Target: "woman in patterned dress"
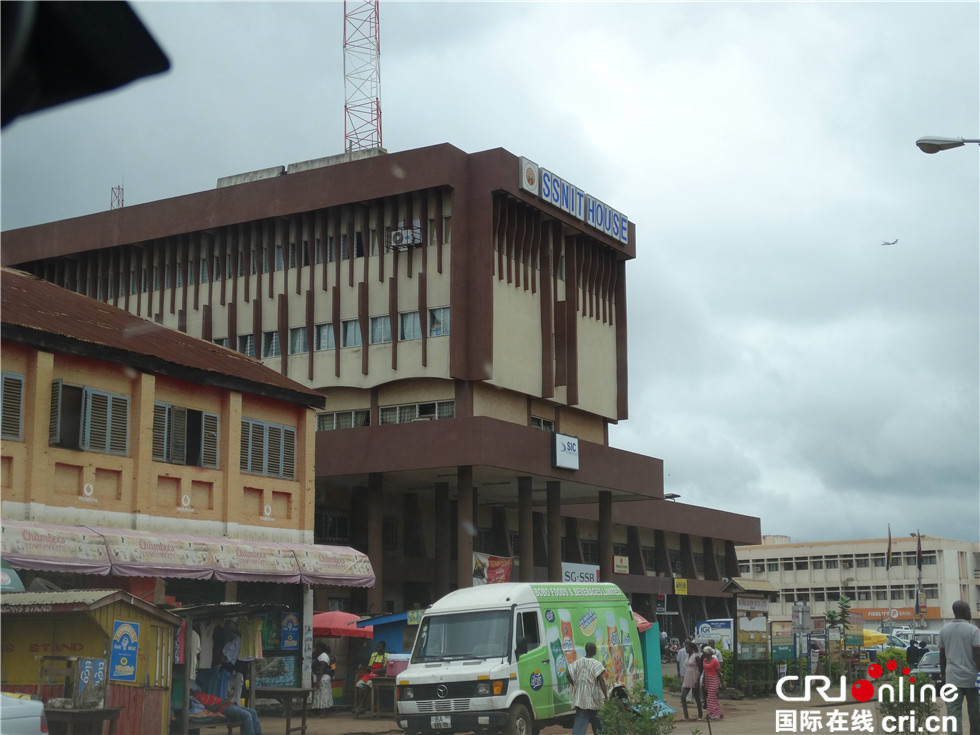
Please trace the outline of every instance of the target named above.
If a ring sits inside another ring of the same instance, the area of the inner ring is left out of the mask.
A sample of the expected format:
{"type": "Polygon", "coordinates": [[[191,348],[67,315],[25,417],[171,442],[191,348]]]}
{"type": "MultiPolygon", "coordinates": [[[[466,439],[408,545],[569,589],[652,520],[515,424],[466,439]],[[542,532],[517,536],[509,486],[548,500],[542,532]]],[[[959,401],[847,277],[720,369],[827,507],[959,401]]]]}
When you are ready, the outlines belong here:
{"type": "Polygon", "coordinates": [[[334,705],[332,690],[332,682],[329,649],[321,642],[317,647],[318,654],[315,659],[313,667],[314,683],[314,689],[311,708],[322,716],[334,705]]]}
{"type": "Polygon", "coordinates": [[[706,691],[707,715],[708,720],[718,720],[724,717],[718,698],[718,693],[721,683],[721,665],[715,657],[715,650],[707,645],[702,651],[702,655],[704,679],[704,686],[706,691]]]}

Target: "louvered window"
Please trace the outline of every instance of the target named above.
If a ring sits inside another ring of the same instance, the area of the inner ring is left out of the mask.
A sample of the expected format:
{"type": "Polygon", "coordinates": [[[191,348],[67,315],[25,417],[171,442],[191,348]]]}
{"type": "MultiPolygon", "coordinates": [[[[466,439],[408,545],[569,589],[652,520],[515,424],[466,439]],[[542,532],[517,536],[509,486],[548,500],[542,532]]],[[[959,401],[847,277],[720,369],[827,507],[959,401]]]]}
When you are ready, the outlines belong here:
{"type": "Polygon", "coordinates": [[[83,388],[83,397],[81,449],[89,451],[127,456],[128,452],[128,429],[129,397],[89,388],[83,388]]]}
{"type": "Polygon", "coordinates": [[[67,385],[59,379],[52,382],[51,405],[49,421],[49,444],[53,446],[126,456],[128,455],[129,412],[129,397],[90,388],[67,385]]]}
{"type": "Polygon", "coordinates": [[[263,358],[273,357],[277,357],[281,355],[279,333],[276,331],[263,332],[263,339],[262,354],[263,358]]]}
{"type": "Polygon", "coordinates": [[[2,425],[2,439],[21,441],[23,429],[23,402],[24,376],[13,373],[2,373],[2,407],[0,415],[0,425],[2,425]]]}
{"type": "Polygon", "coordinates": [[[209,468],[218,468],[218,439],[219,417],[213,414],[160,402],[154,404],[153,443],[153,460],[209,468]]]}
{"type": "Polygon", "coordinates": [[[250,334],[246,335],[238,335],[238,352],[239,352],[250,357],[255,357],[255,352],[253,335],[250,334]]]}
{"type": "Polygon", "coordinates": [[[319,324],[315,325],[314,334],[314,338],[315,350],[319,351],[324,350],[335,349],[335,344],[334,333],[332,324],[327,323],[325,324],[319,324]]]}
{"type": "Polygon", "coordinates": [[[296,428],[247,419],[242,420],[242,453],[240,467],[243,472],[295,479],[296,428]]]}

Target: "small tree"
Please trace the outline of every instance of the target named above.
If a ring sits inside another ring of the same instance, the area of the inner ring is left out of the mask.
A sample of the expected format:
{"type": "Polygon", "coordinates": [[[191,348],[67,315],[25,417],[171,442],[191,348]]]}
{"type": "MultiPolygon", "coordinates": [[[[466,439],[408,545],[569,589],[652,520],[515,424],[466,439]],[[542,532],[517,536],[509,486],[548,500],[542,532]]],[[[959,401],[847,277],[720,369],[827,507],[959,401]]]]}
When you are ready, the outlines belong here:
{"type": "Polygon", "coordinates": [[[828,609],[825,614],[828,633],[827,638],[827,648],[828,660],[831,660],[831,665],[827,668],[832,668],[832,661],[830,658],[830,636],[829,631],[835,628],[839,629],[840,635],[841,649],[843,653],[845,639],[844,634],[844,628],[847,622],[851,608],[851,599],[843,594],[837,601],[837,609],[828,609]]]}
{"type": "Polygon", "coordinates": [[[842,638],[843,640],[843,627],[846,623],[848,619],[851,607],[851,600],[847,596],[843,595],[837,600],[837,610],[829,609],[826,611],[825,616],[828,629],[833,627],[837,627],[841,628],[842,638]]]}

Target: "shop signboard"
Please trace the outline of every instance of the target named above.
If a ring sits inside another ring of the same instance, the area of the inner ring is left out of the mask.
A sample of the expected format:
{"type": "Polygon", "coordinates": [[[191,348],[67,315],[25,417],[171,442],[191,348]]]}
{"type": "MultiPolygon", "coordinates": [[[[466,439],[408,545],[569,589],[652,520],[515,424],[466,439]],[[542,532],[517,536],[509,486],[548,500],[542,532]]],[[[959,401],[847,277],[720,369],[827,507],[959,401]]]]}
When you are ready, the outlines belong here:
{"type": "Polygon", "coordinates": [[[773,660],[790,660],[794,658],[795,644],[792,622],[788,621],[772,621],[770,624],[771,655],[773,660]]]}
{"type": "Polygon", "coordinates": [[[473,552],[473,585],[502,583],[511,581],[511,573],[514,559],[510,557],[501,557],[478,552],[473,552]]]}
{"type": "Polygon", "coordinates": [[[717,648],[725,650],[733,650],[733,644],[734,634],[733,625],[734,621],[730,618],[724,619],[715,619],[703,621],[697,621],[695,625],[696,637],[695,642],[700,643],[705,643],[710,640],[714,640],[717,648]]]}
{"type": "Polygon", "coordinates": [[[77,662],[77,689],[75,693],[74,702],[94,707],[104,707],[105,695],[106,671],[107,667],[106,660],[101,658],[80,658],[77,662]]]}
{"type": "Polygon", "coordinates": [[[736,600],[737,616],[736,622],[737,630],[738,654],[741,660],[765,660],[769,652],[768,621],[768,603],[764,598],[739,595],[736,600]]]}
{"type": "Polygon", "coordinates": [[[295,651],[299,649],[300,635],[300,629],[299,618],[297,614],[293,612],[287,612],[282,615],[280,631],[281,635],[280,646],[283,651],[295,651]]]}
{"type": "Polygon", "coordinates": [[[594,565],[568,563],[562,562],[562,581],[568,583],[590,583],[599,581],[599,567],[594,565]]]}
{"type": "Polygon", "coordinates": [[[136,682],[137,661],[139,644],[139,632],[140,624],[118,620],[113,622],[113,634],[111,642],[111,652],[109,668],[109,679],[113,681],[136,682]]]}
{"type": "Polygon", "coordinates": [[[859,647],[863,646],[864,637],[863,630],[864,627],[862,614],[853,612],[848,614],[847,620],[845,624],[844,639],[845,646],[850,647],[859,647]]]}

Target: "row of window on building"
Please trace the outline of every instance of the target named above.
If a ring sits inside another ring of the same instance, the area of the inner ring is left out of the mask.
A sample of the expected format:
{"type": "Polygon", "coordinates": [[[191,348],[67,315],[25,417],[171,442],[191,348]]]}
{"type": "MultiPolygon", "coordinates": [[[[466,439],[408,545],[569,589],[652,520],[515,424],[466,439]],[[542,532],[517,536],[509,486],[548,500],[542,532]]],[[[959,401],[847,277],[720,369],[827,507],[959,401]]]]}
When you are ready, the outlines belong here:
{"type": "MultiPolygon", "coordinates": [[[[398,341],[408,341],[421,339],[423,334],[419,311],[412,311],[399,314],[398,341]]],[[[450,332],[450,311],[449,306],[429,309],[427,329],[429,337],[447,336],[450,332]]],[[[394,342],[390,317],[385,315],[370,318],[368,339],[370,344],[381,344],[394,342]]],[[[336,341],[332,323],[314,324],[313,335],[313,351],[331,350],[336,348],[336,341]]],[[[361,347],[363,342],[359,319],[342,320],[340,328],[341,347],[361,347]]],[[[307,326],[289,328],[288,355],[308,353],[310,348],[307,326]]],[[[274,330],[262,333],[261,358],[281,357],[282,349],[279,332],[274,330]]],[[[238,335],[236,350],[250,357],[257,357],[253,334],[238,335]]],[[[213,339],[214,343],[225,348],[231,348],[228,337],[213,339]]]]}
{"type": "MultiPolygon", "coordinates": [[[[334,236],[328,236],[322,245],[320,238],[316,238],[312,249],[308,240],[242,251],[238,256],[236,269],[231,251],[226,248],[224,256],[218,255],[200,257],[188,262],[177,260],[172,277],[170,264],[165,263],[118,273],[118,278],[108,278],[106,298],[112,299],[127,292],[131,295],[175,287],[190,286],[240,277],[284,271],[287,266],[291,269],[364,257],[364,235],[357,230],[352,238],[341,232],[338,249],[334,236]]],[[[416,219],[411,229],[403,225],[384,232],[386,250],[405,249],[405,245],[417,246],[422,244],[420,221],[416,219]]],[[[93,266],[89,271],[89,277],[66,273],[64,287],[73,279],[80,281],[78,292],[103,301],[102,279],[92,276],[99,270],[93,266]]],[[[368,254],[373,256],[379,253],[379,231],[371,229],[368,238],[368,254]]],[[[443,217],[443,235],[447,243],[451,233],[451,217],[443,217]]],[[[435,220],[429,219],[429,246],[436,245],[435,220]]]]}
{"type": "MultiPolygon", "coordinates": [[[[130,397],[84,386],[71,385],[58,378],[52,383],[49,446],[124,456],[129,454],[129,415],[130,397]]],[[[219,415],[181,406],[156,401],[154,408],[153,431],[153,459],[157,461],[218,469],[219,415]]],[[[293,478],[295,470],[295,427],[286,427],[250,419],[242,419],[242,471],[293,478]]],[[[23,441],[24,375],[5,371],[0,389],[0,434],[4,440],[23,441]]],[[[444,400],[380,406],[379,423],[383,425],[455,418],[455,400],[444,400]]],[[[370,426],[370,413],[368,409],[318,413],[315,430],[321,431],[370,426]]],[[[532,416],[531,427],[554,432],[554,421],[532,416]]]]}
{"type": "MultiPolygon", "coordinates": [[[[875,568],[886,568],[887,562],[885,553],[869,555],[855,555],[854,557],[792,558],[745,561],[739,561],[740,573],[746,574],[750,573],[785,572],[829,569],[875,568]]],[[[891,566],[917,566],[917,552],[892,553],[891,566]]],[[[923,552],[922,559],[923,565],[935,565],[937,561],[935,552],[923,552]]]]}
{"type": "MultiPolygon", "coordinates": [[[[426,421],[455,418],[455,400],[443,400],[383,406],[379,407],[379,421],[380,425],[410,423],[418,421],[426,421]]],[[[317,414],[316,431],[324,431],[371,426],[370,409],[354,409],[349,410],[321,413],[317,414]]],[[[531,428],[551,432],[555,432],[555,424],[553,420],[532,416],[530,422],[531,428]]]]}
{"type": "MultiPolygon", "coordinates": [[[[816,588],[788,589],[780,591],[780,601],[785,603],[802,602],[836,602],[842,594],[858,601],[877,601],[881,602],[915,600],[916,589],[914,585],[892,585],[890,588],[886,586],[866,586],[842,589],[836,588],[816,588]]],[[[937,584],[927,584],[922,586],[927,599],[939,599],[939,589],[937,584]]]]}
{"type": "MultiPolygon", "coordinates": [[[[49,446],[67,449],[123,456],[129,456],[130,422],[130,396],[79,385],[72,385],[58,379],[52,382],[49,423],[49,446]]],[[[217,469],[219,465],[219,415],[162,402],[154,402],[152,457],[155,461],[217,469]]],[[[291,479],[295,478],[296,427],[244,417],[241,422],[240,470],[244,472],[291,479]]],[[[23,416],[24,376],[6,371],[2,376],[2,412],[0,422],[3,440],[23,441],[23,416]]]]}

